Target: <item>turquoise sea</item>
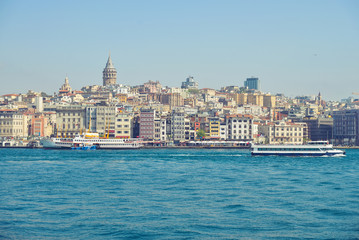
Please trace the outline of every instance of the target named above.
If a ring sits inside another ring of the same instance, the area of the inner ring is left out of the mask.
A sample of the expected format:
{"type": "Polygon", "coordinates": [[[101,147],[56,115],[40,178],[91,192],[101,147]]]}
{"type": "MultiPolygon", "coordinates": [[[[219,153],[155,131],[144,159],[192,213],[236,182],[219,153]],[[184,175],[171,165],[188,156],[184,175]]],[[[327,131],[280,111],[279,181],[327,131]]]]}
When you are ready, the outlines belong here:
{"type": "Polygon", "coordinates": [[[251,157],[248,150],[172,149],[115,150],[81,151],[30,149],[0,149],[0,239],[359,239],[359,150],[347,150],[347,157],[251,157]]]}

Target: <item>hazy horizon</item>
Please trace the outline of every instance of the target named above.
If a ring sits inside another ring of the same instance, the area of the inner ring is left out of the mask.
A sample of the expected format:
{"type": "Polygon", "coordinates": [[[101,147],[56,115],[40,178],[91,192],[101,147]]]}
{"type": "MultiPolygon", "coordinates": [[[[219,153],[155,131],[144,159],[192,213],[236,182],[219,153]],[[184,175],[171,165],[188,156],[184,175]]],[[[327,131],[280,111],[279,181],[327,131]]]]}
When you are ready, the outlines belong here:
{"type": "Polygon", "coordinates": [[[85,85],[102,85],[102,72],[107,60],[109,51],[118,73],[117,83],[134,86],[150,80],[159,81],[163,86],[180,87],[182,82],[190,75],[199,83],[199,88],[219,88],[232,85],[242,86],[245,79],[254,76],[260,79],[262,92],[282,93],[287,96],[316,95],[320,92],[325,100],[338,100],[351,96],[351,92],[359,92],[358,74],[359,46],[359,1],[302,1],[298,2],[280,1],[183,1],[179,2],[157,1],[113,1],[93,2],[81,1],[77,2],[9,1],[0,1],[0,67],[1,95],[11,93],[26,93],[29,89],[50,94],[57,93],[67,74],[71,87],[78,90],[85,85]]]}

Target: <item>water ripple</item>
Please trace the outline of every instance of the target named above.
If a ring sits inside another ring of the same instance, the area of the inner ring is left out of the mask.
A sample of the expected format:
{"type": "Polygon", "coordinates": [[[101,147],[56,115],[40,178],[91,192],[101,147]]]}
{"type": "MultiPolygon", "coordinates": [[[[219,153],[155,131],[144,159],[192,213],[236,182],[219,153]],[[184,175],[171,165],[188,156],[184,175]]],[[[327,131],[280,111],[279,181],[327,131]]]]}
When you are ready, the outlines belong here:
{"type": "Polygon", "coordinates": [[[69,151],[30,149],[0,149],[0,239],[359,239],[359,191],[357,187],[359,180],[359,150],[347,150],[347,157],[323,158],[310,157],[306,158],[290,157],[251,157],[248,151],[231,149],[220,150],[146,149],[135,151],[69,151]]]}

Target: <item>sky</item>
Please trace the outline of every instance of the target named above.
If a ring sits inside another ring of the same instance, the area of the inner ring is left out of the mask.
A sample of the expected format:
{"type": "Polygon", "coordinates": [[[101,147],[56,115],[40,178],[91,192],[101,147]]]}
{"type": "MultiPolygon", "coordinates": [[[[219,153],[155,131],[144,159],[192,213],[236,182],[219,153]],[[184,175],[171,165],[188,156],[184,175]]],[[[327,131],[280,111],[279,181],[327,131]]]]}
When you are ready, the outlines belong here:
{"type": "Polygon", "coordinates": [[[324,100],[338,100],[351,96],[353,92],[359,92],[359,1],[336,0],[303,0],[299,1],[289,0],[257,0],[249,1],[235,0],[231,1],[195,0],[170,1],[166,0],[100,1],[33,1],[1,0],[0,8],[0,94],[25,93],[29,90],[51,94],[58,91],[67,75],[73,89],[79,90],[85,85],[102,85],[102,73],[110,51],[113,63],[117,70],[117,83],[134,86],[142,84],[148,80],[159,81],[163,86],[180,87],[182,82],[190,75],[199,83],[199,87],[219,89],[224,86],[243,86],[245,79],[254,76],[260,79],[262,92],[281,93],[291,97],[307,95],[317,95],[320,91],[324,100]]]}

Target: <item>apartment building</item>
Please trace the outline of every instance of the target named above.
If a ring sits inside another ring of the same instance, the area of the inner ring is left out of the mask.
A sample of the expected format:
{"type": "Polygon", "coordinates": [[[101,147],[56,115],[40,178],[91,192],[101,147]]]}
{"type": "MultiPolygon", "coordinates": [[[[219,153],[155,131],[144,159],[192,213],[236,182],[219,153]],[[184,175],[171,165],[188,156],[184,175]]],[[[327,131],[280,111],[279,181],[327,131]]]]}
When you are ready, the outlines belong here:
{"type": "Polygon", "coordinates": [[[209,138],[214,139],[220,139],[220,124],[221,122],[219,117],[210,117],[209,120],[209,138]]]}
{"type": "Polygon", "coordinates": [[[277,122],[272,122],[258,126],[258,133],[264,135],[266,138],[267,143],[272,144],[302,144],[304,143],[306,123],[296,123],[281,121],[277,122]]]}
{"type": "Polygon", "coordinates": [[[349,145],[359,145],[359,109],[351,109],[353,110],[349,110],[335,111],[333,114],[333,120],[334,118],[333,127],[333,133],[334,143],[338,144],[349,145]]]}
{"type": "Polygon", "coordinates": [[[111,138],[116,137],[116,123],[117,107],[115,106],[97,106],[96,109],[96,132],[105,137],[109,137],[111,138]]]}
{"type": "Polygon", "coordinates": [[[155,126],[155,122],[156,110],[152,109],[141,109],[140,116],[140,120],[139,118],[140,124],[140,138],[142,138],[145,140],[154,140],[155,126]]]}
{"type": "Polygon", "coordinates": [[[74,137],[85,129],[85,107],[71,105],[73,106],[61,106],[56,108],[56,127],[57,125],[56,131],[58,136],[65,137],[74,137]]]}
{"type": "Polygon", "coordinates": [[[243,114],[233,114],[235,115],[230,115],[226,116],[226,123],[228,130],[228,140],[242,140],[246,141],[251,140],[253,139],[253,135],[252,131],[253,127],[253,116],[251,115],[243,114]]]}
{"type": "Polygon", "coordinates": [[[114,134],[116,138],[131,138],[131,137],[133,134],[133,114],[131,113],[118,112],[116,115],[115,120],[116,121],[114,134]]]}
{"type": "Polygon", "coordinates": [[[172,137],[175,142],[182,142],[186,140],[185,129],[185,113],[182,111],[178,110],[172,112],[171,121],[171,133],[172,137]]]}
{"type": "Polygon", "coordinates": [[[28,129],[27,116],[20,112],[14,110],[8,109],[4,109],[0,110],[0,137],[24,137],[28,136],[28,129]]]}

